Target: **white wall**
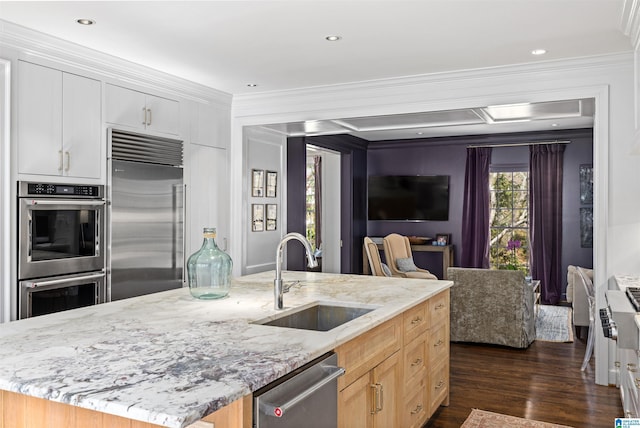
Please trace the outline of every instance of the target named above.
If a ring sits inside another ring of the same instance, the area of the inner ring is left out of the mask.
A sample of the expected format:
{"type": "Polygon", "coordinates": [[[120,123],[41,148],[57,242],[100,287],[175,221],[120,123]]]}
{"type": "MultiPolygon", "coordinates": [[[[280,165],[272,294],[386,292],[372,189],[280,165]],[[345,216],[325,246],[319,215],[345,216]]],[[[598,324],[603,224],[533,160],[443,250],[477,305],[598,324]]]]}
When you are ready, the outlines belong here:
{"type": "Polygon", "coordinates": [[[231,256],[234,261],[234,275],[255,273],[275,269],[276,248],[281,238],[286,233],[286,218],[283,203],[286,199],[285,194],[286,190],[285,137],[281,134],[259,128],[251,127],[245,129],[243,145],[246,156],[243,160],[243,166],[240,172],[242,185],[240,190],[245,196],[241,205],[232,217],[236,227],[240,227],[241,231],[237,236],[242,237],[243,244],[231,246],[231,256]],[[250,191],[252,169],[277,172],[278,178],[276,197],[252,197],[250,191]],[[252,204],[277,204],[277,225],[275,231],[251,231],[251,214],[252,204]]]}
{"type": "MultiPolygon", "coordinates": [[[[633,104],[633,59],[630,53],[566,61],[551,61],[543,63],[413,77],[302,90],[259,94],[235,97],[232,122],[232,146],[240,147],[238,137],[243,126],[310,120],[430,111],[512,103],[537,102],[594,97],[596,104],[594,139],[595,200],[594,205],[594,263],[596,278],[598,308],[604,306],[604,290],[611,275],[622,273],[640,274],[640,189],[637,185],[640,172],[640,156],[630,155],[633,144],[634,129],[633,104]]],[[[597,370],[596,377],[598,383],[605,384],[614,380],[607,343],[599,331],[596,343],[597,370]]],[[[232,163],[239,163],[247,154],[240,149],[232,152],[232,163]]],[[[232,195],[232,210],[244,202],[236,195],[232,195]]],[[[241,172],[232,174],[232,180],[241,180],[241,172]]],[[[232,224],[232,231],[240,226],[232,224]]]]}

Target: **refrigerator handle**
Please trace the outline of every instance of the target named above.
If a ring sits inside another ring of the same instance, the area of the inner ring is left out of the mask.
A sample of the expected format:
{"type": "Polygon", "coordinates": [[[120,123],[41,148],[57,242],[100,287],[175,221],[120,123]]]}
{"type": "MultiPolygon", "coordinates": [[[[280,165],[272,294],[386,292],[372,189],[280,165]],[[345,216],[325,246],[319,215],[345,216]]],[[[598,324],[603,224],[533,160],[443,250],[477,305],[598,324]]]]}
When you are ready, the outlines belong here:
{"type": "Polygon", "coordinates": [[[187,212],[187,184],[184,184],[183,195],[183,210],[184,214],[183,223],[183,254],[183,263],[182,276],[183,286],[186,280],[187,262],[187,250],[186,246],[187,236],[186,232],[187,228],[187,221],[188,217],[187,212]]]}

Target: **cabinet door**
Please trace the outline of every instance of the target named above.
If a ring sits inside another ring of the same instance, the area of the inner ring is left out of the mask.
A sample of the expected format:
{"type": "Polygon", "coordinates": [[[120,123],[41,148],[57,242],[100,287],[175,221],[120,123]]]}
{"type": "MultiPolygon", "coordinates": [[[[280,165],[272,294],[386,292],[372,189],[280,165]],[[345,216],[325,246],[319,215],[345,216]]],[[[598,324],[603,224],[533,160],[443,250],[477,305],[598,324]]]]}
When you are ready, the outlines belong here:
{"type": "Polygon", "coordinates": [[[189,162],[188,166],[190,182],[186,192],[191,206],[188,211],[190,228],[190,241],[188,255],[199,249],[202,242],[202,231],[204,227],[215,227],[217,232],[216,242],[221,249],[227,251],[227,239],[229,231],[228,224],[228,215],[229,199],[227,157],[226,150],[193,144],[189,148],[189,162]]]}
{"type": "Polygon", "coordinates": [[[140,129],[145,129],[145,94],[139,92],[113,85],[107,84],[105,88],[105,106],[106,122],[119,125],[140,129]]]}
{"type": "Polygon", "coordinates": [[[60,71],[20,61],[18,72],[18,173],[23,174],[60,175],[62,171],[62,72],[60,71]]]}
{"type": "Polygon", "coordinates": [[[62,135],[63,142],[62,147],[64,160],[63,174],[71,177],[94,178],[100,179],[103,160],[101,146],[101,85],[99,81],[71,74],[63,73],[63,130],[62,135]]]}
{"type": "Polygon", "coordinates": [[[371,428],[373,420],[371,402],[372,395],[370,379],[370,373],[367,373],[339,392],[338,407],[338,428],[371,428]]]}
{"type": "Polygon", "coordinates": [[[146,95],[146,102],[147,113],[146,124],[146,129],[156,132],[177,135],[180,133],[180,117],[179,102],[151,95],[146,95]]]}
{"type": "Polygon", "coordinates": [[[218,106],[205,105],[201,103],[193,102],[189,111],[190,133],[191,142],[208,146],[224,148],[229,148],[230,138],[230,125],[231,121],[230,114],[230,108],[226,108],[218,106]]]}
{"type": "Polygon", "coordinates": [[[375,406],[374,411],[374,427],[378,428],[397,427],[401,426],[399,418],[400,414],[398,407],[401,402],[399,399],[402,393],[401,380],[402,378],[401,353],[398,351],[372,370],[372,385],[376,386],[378,390],[378,396],[376,400],[374,389],[373,393],[372,406],[375,406]]]}

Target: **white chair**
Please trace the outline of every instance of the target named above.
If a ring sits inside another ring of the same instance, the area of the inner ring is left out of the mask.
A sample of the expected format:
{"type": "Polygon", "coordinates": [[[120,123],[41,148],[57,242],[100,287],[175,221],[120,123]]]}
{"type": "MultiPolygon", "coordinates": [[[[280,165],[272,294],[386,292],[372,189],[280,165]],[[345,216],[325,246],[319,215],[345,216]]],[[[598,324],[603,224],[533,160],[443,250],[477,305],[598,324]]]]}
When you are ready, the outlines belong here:
{"type": "Polygon", "coordinates": [[[584,288],[588,300],[589,310],[589,329],[586,349],[585,354],[581,368],[581,372],[585,370],[593,353],[595,336],[595,322],[596,318],[595,295],[595,289],[592,281],[584,270],[580,267],[576,267],[576,271],[578,272],[580,280],[584,288]]]}

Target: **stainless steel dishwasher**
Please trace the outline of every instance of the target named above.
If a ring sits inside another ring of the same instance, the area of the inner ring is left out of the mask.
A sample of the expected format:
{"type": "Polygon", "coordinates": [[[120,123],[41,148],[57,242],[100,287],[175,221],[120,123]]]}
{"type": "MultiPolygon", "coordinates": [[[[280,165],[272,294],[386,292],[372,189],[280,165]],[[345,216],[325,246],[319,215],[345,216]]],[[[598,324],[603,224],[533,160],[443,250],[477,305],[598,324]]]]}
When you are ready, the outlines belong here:
{"type": "Polygon", "coordinates": [[[334,352],[324,355],[276,381],[254,392],[254,428],[270,428],[274,427],[283,428],[329,428],[337,426],[337,378],[346,372],[343,368],[337,366],[337,356],[334,352]]]}

